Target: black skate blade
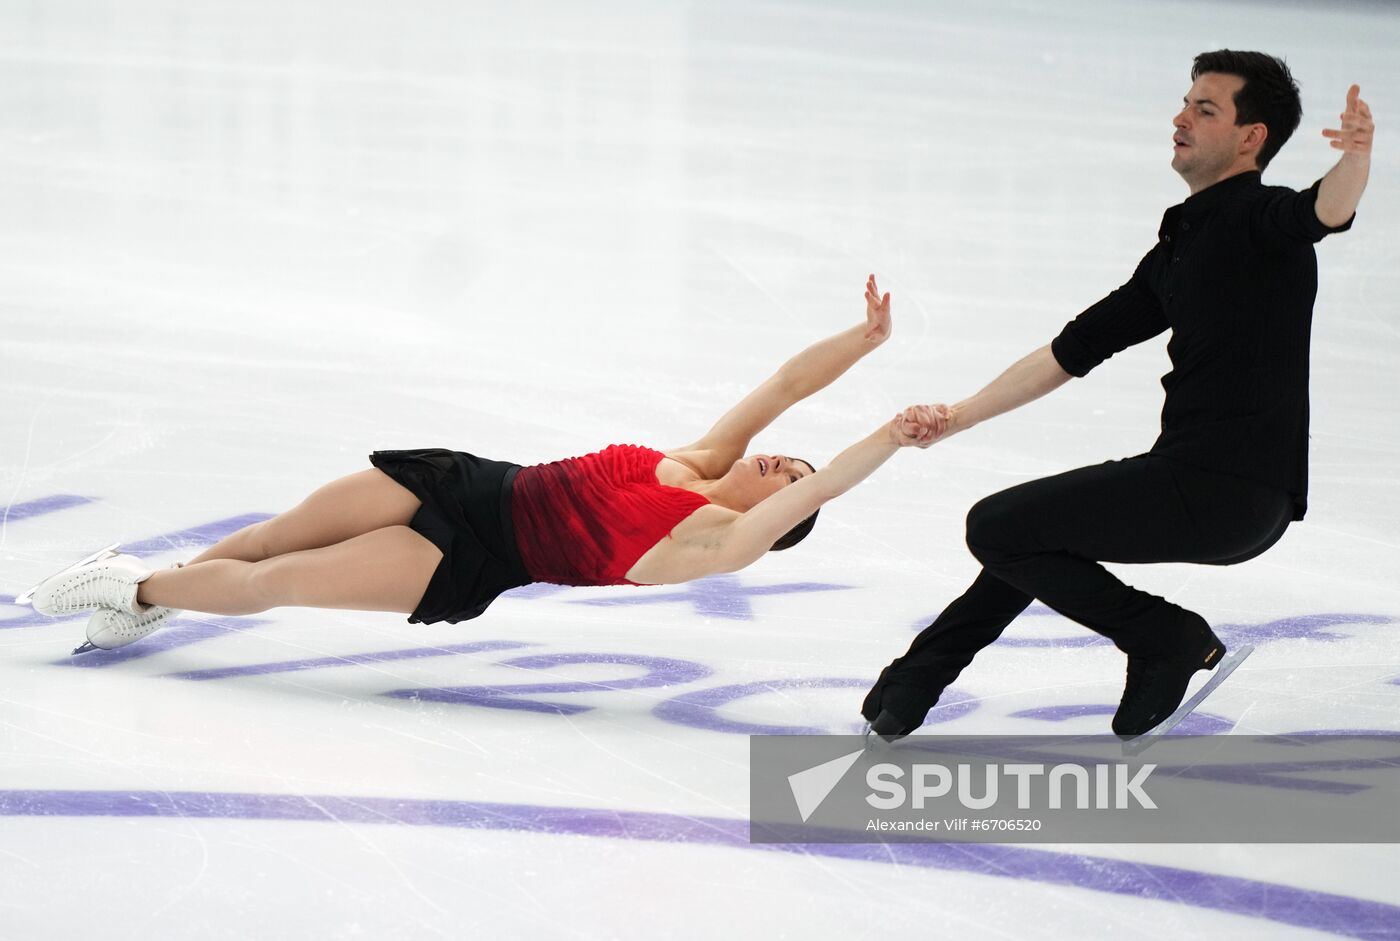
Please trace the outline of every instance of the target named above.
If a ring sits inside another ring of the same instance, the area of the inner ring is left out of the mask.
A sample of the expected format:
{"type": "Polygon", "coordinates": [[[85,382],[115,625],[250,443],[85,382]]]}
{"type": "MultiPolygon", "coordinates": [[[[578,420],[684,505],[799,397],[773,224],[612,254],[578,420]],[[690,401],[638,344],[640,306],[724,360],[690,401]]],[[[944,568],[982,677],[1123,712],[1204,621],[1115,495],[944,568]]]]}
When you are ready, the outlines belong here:
{"type": "Polygon", "coordinates": [[[1222,659],[1205,684],[1166,719],[1143,734],[1123,741],[1122,749],[1125,756],[1140,754],[1161,738],[1194,711],[1254,650],[1253,645],[1244,645],[1222,659]]]}
{"type": "Polygon", "coordinates": [[[71,655],[77,655],[96,650],[102,649],[89,642],[84,642],[83,644],[73,650],[71,655]]]}
{"type": "Polygon", "coordinates": [[[15,598],[13,603],[17,605],[27,605],[32,601],[32,597],[39,587],[49,580],[108,556],[115,555],[121,543],[115,543],[91,554],[78,561],[67,566],[62,569],[47,576],[28,590],[15,598]]]}

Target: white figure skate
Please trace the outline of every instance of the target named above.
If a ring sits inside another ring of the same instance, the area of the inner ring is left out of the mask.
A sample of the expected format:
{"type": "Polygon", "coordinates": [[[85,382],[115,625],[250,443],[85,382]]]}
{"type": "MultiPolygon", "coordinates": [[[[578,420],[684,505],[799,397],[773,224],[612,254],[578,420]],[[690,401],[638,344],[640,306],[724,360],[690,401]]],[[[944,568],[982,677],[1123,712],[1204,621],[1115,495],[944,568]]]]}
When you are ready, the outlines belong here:
{"type": "Polygon", "coordinates": [[[120,544],[116,543],[101,549],[82,559],[47,577],[38,584],[15,598],[14,603],[18,605],[30,604],[35,593],[41,585],[50,580],[67,574],[91,563],[108,559],[115,557],[120,544]]]}
{"type": "Polygon", "coordinates": [[[101,607],[136,615],[143,614],[148,607],[137,601],[138,584],[151,575],[152,569],[135,556],[118,554],[92,561],[49,578],[34,589],[30,600],[34,609],[43,614],[56,617],[101,607]]]}
{"type": "Polygon", "coordinates": [[[95,650],[114,650],[128,645],[148,635],[161,627],[180,612],[173,609],[157,605],[149,605],[142,614],[134,614],[103,608],[95,612],[88,623],[86,641],[71,652],[75,655],[95,650]]]}
{"type": "MultiPolygon", "coordinates": [[[[87,640],[72,651],[73,656],[95,650],[114,650],[128,645],[150,634],[181,613],[179,610],[157,605],[147,605],[142,613],[133,615],[125,612],[104,608],[97,610],[90,619],[87,628],[87,640]]],[[[184,568],[184,563],[174,562],[168,568],[175,569],[184,568]]]]}

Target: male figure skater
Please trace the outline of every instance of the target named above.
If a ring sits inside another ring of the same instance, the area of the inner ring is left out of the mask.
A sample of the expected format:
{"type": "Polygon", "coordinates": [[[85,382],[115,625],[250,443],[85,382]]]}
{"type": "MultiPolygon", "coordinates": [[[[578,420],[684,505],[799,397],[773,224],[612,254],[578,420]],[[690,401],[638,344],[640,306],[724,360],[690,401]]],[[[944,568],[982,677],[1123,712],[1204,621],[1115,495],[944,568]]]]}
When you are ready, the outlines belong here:
{"type": "Polygon", "coordinates": [[[1371,111],[1352,85],[1339,129],[1322,131],[1342,157],[1320,181],[1304,192],[1261,184],[1261,173],[1301,122],[1297,85],[1283,61],[1264,53],[1221,50],[1196,56],[1184,106],[1175,119],[1173,166],[1191,189],[1188,200],[1165,211],[1157,240],[1126,284],[1080,314],[1048,345],[1024,358],[971,398],[952,407],[944,437],[1034,400],[1130,346],[1171,329],[1161,435],[1148,453],[1029,482],[985,498],[967,517],[967,545],[984,567],[975,581],[883,671],[861,710],[875,733],[893,739],[917,729],[944,689],[1034,599],[1111,639],[1128,657],[1125,689],[1111,728],[1124,739],[1146,733],[1178,708],[1193,672],[1216,667],[1226,650],[1201,615],[1122,583],[1098,562],[1234,564],[1268,550],[1306,509],[1310,322],[1318,283],[1314,242],[1349,228],[1367,181],[1373,129],[1371,111]]]}

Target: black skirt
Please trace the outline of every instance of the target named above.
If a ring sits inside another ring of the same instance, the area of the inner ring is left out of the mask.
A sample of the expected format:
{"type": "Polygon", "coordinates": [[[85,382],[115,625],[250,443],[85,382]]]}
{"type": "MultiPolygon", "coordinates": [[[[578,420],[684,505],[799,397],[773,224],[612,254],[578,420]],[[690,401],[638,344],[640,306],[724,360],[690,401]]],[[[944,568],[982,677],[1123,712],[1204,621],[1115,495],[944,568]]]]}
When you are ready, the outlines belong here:
{"type": "Polygon", "coordinates": [[[408,620],[413,623],[456,622],[480,616],[501,593],[532,582],[520,559],[512,525],[510,495],[512,482],[520,466],[442,449],[376,451],[368,457],[372,464],[415,495],[422,504],[409,526],[434,544],[443,555],[419,604],[408,620]]]}

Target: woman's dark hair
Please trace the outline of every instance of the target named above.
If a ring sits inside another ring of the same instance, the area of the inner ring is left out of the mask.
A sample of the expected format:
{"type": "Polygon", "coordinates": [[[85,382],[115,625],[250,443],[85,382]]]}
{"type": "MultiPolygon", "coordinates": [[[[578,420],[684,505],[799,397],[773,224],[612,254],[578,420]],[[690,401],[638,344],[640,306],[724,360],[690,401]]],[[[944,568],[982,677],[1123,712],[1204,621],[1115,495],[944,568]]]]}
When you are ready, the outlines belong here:
{"type": "MultiPolygon", "coordinates": [[[[782,551],[800,543],[813,530],[820,509],[818,509],[787,532],[774,543],[769,551],[782,551]]],[[[815,474],[815,467],[808,461],[798,458],[790,458],[805,464],[815,474]]]]}
{"type": "Polygon", "coordinates": [[[791,529],[772,545],[769,551],[782,551],[791,547],[802,541],[813,529],[820,510],[818,509],[791,529]]]}
{"type": "Polygon", "coordinates": [[[1302,112],[1298,85],[1282,59],[1259,52],[1227,50],[1202,53],[1194,59],[1191,75],[1193,81],[1206,72],[1234,75],[1243,79],[1245,85],[1233,96],[1236,113],[1236,126],[1262,122],[1269,132],[1256,158],[1259,170],[1263,171],[1300,124],[1302,112]]]}

